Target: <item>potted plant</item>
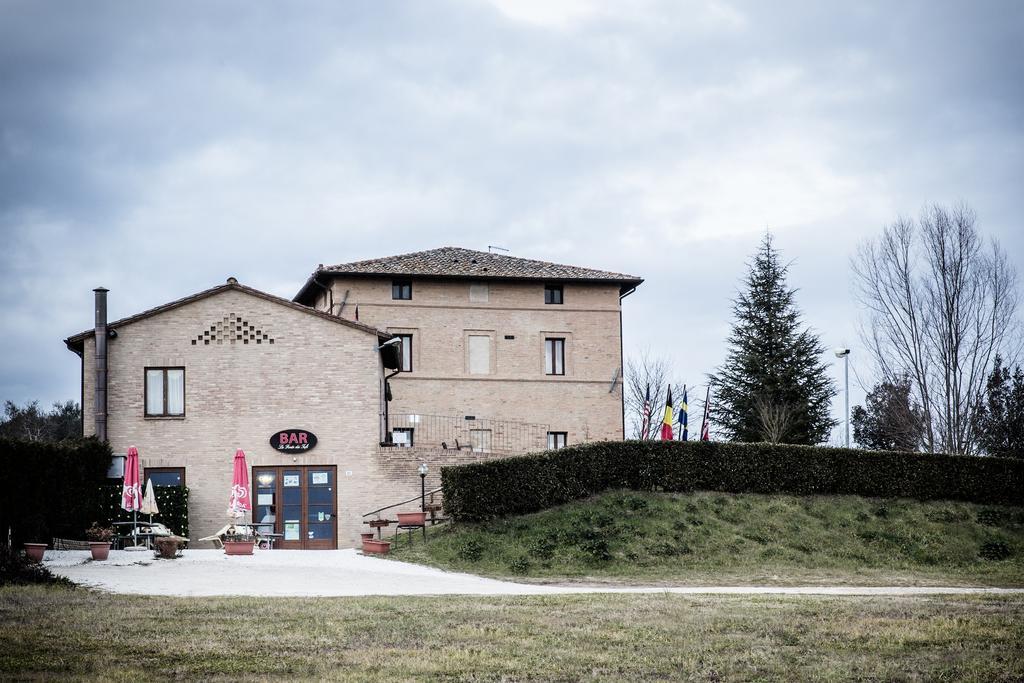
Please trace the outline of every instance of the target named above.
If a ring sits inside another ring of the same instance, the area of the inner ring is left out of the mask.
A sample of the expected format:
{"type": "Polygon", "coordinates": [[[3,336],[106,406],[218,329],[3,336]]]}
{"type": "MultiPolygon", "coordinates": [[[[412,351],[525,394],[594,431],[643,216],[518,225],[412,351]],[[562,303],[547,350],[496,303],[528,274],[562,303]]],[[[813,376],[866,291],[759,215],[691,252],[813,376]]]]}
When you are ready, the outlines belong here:
{"type": "Polygon", "coordinates": [[[94,522],[92,526],[86,530],[86,537],[88,541],[93,560],[98,561],[103,561],[108,559],[113,533],[113,529],[109,527],[101,527],[98,523],[94,522]]]}
{"type": "Polygon", "coordinates": [[[373,540],[374,536],[374,532],[370,531],[372,532],[364,532],[360,533],[362,541],[371,540],[373,540]]]}
{"type": "Polygon", "coordinates": [[[255,538],[251,531],[246,527],[239,529],[232,527],[223,537],[224,550],[227,555],[252,555],[255,543],[255,538]]]}
{"type": "Polygon", "coordinates": [[[397,513],[399,525],[406,526],[424,526],[426,519],[426,512],[420,511],[416,512],[401,512],[397,513]]]}
{"type": "Polygon", "coordinates": [[[44,553],[47,547],[47,543],[30,543],[26,542],[24,544],[26,555],[31,562],[41,563],[43,559],[44,553]]]}
{"type": "Polygon", "coordinates": [[[182,547],[187,540],[179,536],[173,535],[171,536],[164,536],[156,538],[155,543],[156,547],[155,556],[164,559],[175,559],[180,556],[182,547]]]}
{"type": "Polygon", "coordinates": [[[391,541],[377,540],[370,538],[372,539],[363,539],[362,545],[364,553],[382,554],[386,554],[390,551],[391,541]]]}

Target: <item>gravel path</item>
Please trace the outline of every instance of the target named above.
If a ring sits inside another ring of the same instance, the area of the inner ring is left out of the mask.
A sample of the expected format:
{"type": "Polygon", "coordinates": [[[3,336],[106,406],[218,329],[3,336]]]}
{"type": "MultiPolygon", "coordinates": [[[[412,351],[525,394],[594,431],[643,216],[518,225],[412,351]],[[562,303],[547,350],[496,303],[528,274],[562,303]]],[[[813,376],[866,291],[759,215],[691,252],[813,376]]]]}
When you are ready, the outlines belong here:
{"type": "Polygon", "coordinates": [[[414,564],[365,556],[352,549],[332,551],[257,550],[252,557],[229,557],[219,550],[186,550],[183,557],[173,561],[154,559],[151,552],[111,551],[109,561],[93,562],[88,551],[47,551],[44,562],[50,570],[79,584],[114,593],[177,596],[275,596],[464,595],[540,595],[597,593],[762,594],[801,595],[839,595],[1022,594],[1024,589],[941,587],[870,587],[824,586],[803,587],[747,586],[626,587],[523,584],[446,571],[414,564]]]}

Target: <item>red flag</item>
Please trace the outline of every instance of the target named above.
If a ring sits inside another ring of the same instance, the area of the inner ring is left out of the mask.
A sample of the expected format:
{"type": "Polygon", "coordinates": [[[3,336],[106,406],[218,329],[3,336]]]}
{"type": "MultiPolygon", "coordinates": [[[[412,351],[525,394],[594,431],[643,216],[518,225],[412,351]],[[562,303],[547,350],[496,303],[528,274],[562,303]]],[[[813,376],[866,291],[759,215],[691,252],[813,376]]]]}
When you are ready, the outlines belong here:
{"type": "Polygon", "coordinates": [[[704,409],[700,440],[704,441],[709,441],[709,428],[710,402],[710,384],[708,387],[704,409]]]}

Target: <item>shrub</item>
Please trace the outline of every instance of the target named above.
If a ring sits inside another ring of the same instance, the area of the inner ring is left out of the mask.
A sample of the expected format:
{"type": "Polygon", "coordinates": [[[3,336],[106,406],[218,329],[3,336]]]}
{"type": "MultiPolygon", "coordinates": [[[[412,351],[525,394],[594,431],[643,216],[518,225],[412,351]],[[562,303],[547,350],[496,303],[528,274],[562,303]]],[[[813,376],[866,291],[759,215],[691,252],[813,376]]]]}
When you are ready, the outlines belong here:
{"type": "Polygon", "coordinates": [[[1008,544],[1000,540],[994,540],[983,543],[979,551],[979,556],[984,559],[998,561],[1006,559],[1010,557],[1012,552],[1008,544]]]}
{"type": "Polygon", "coordinates": [[[524,514],[578,500],[611,489],[680,492],[707,490],[733,493],[844,494],[884,498],[949,499],[979,503],[1019,505],[1024,491],[1024,459],[903,453],[825,447],[721,442],[626,441],[583,444],[553,451],[479,463],[441,468],[446,513],[456,520],[477,521],[500,516],[524,514]]]}
{"type": "Polygon", "coordinates": [[[483,546],[480,541],[474,538],[469,538],[460,547],[457,554],[462,559],[471,562],[475,562],[481,559],[483,552],[483,546]]]}
{"type": "Polygon", "coordinates": [[[41,564],[30,561],[22,554],[11,548],[0,545],[0,586],[13,585],[46,584],[56,584],[70,587],[74,585],[67,579],[55,576],[41,564]]]}
{"type": "Polygon", "coordinates": [[[4,529],[5,543],[7,528],[11,529],[13,547],[25,542],[47,542],[54,537],[81,539],[90,523],[103,517],[99,514],[102,499],[101,488],[107,481],[106,476],[112,456],[109,446],[92,438],[56,442],[47,442],[0,439],[0,480],[6,484],[0,503],[0,529],[4,529]]]}
{"type": "Polygon", "coordinates": [[[528,572],[531,565],[529,559],[525,556],[521,556],[511,561],[509,567],[511,571],[516,574],[524,574],[528,572]]]}
{"type": "Polygon", "coordinates": [[[990,526],[999,526],[1003,520],[1003,513],[999,510],[990,508],[986,508],[979,511],[977,515],[977,520],[979,524],[990,526]]]}
{"type": "Polygon", "coordinates": [[[94,522],[86,531],[85,533],[87,540],[95,542],[110,542],[114,533],[112,527],[102,526],[98,523],[94,522]]]}
{"type": "MultiPolygon", "coordinates": [[[[155,496],[160,513],[153,515],[153,521],[164,524],[173,532],[183,537],[189,537],[188,500],[189,491],[187,487],[163,486],[155,486],[155,496]]],[[[117,521],[131,521],[133,516],[131,512],[126,511],[121,508],[122,485],[120,481],[114,482],[107,480],[102,489],[102,507],[98,514],[99,518],[108,524],[117,521]]],[[[144,518],[148,520],[148,514],[144,518]]]]}

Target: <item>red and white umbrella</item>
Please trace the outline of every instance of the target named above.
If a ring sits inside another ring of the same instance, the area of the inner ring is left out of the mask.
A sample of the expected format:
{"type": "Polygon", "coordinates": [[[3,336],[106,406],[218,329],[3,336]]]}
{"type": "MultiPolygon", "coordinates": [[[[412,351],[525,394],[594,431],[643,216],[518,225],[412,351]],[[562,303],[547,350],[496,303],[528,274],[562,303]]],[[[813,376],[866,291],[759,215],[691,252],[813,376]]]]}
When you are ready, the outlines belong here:
{"type": "Polygon", "coordinates": [[[139,455],[136,446],[130,446],[127,451],[127,456],[125,464],[121,507],[127,511],[137,512],[141,508],[142,496],[139,468],[139,455]]]}
{"type": "Polygon", "coordinates": [[[234,473],[229,504],[227,512],[230,517],[237,518],[243,518],[246,511],[251,511],[250,485],[245,453],[242,449],[237,449],[234,459],[234,473]]]}

